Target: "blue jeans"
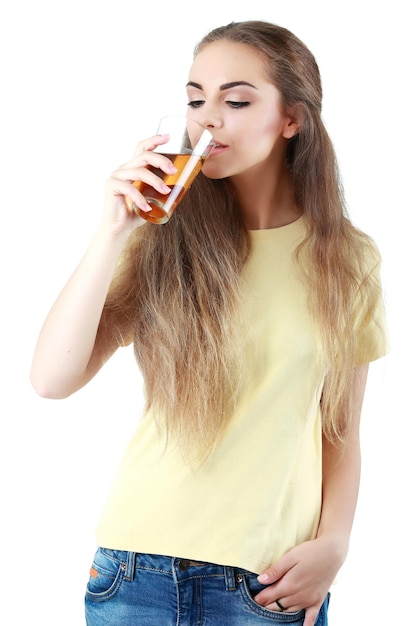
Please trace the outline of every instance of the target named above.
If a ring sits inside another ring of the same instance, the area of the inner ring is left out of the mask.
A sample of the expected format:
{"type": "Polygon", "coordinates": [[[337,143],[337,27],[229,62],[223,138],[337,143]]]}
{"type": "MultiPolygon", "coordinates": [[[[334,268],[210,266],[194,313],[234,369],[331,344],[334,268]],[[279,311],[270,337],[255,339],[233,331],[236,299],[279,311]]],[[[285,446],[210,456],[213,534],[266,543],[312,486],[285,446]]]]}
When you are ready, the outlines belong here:
{"type": "MultiPolygon", "coordinates": [[[[197,562],[183,559],[98,548],[90,573],[85,599],[87,626],[252,626],[271,623],[303,626],[304,610],[293,613],[267,610],[252,599],[264,587],[258,583],[256,574],[237,568],[197,562]]],[[[316,626],[327,626],[327,598],[316,621],[316,626]]]]}

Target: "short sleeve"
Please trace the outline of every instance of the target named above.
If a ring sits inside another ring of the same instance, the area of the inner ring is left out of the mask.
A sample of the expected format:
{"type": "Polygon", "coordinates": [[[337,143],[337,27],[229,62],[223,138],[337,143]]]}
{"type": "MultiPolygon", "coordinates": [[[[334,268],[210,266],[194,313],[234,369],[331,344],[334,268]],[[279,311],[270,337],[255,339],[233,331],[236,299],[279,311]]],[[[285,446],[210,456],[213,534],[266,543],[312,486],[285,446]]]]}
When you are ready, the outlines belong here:
{"type": "Polygon", "coordinates": [[[354,318],[355,344],[355,362],[356,366],[379,359],[389,351],[385,307],[381,279],[381,257],[378,249],[373,242],[366,251],[364,267],[365,267],[364,278],[358,292],[354,318]]]}

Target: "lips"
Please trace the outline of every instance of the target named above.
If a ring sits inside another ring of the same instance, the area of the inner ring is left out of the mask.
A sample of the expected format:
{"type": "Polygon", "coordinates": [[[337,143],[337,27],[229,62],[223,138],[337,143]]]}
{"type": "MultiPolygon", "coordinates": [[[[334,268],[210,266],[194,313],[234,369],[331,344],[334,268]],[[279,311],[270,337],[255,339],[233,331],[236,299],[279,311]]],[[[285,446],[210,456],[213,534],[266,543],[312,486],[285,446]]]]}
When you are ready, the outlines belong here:
{"type": "Polygon", "coordinates": [[[222,143],[215,140],[213,140],[212,145],[214,146],[211,151],[210,154],[210,156],[212,156],[220,153],[225,151],[228,147],[227,145],[223,144],[222,143]]]}

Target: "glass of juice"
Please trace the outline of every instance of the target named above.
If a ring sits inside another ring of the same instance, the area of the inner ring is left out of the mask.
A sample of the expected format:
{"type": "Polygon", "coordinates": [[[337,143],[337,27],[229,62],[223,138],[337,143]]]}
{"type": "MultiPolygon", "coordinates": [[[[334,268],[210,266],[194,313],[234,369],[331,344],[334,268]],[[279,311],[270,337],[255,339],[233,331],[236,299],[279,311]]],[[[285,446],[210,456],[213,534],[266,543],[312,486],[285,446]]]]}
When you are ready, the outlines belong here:
{"type": "Polygon", "coordinates": [[[134,181],[133,185],[137,187],[151,208],[149,212],[143,211],[134,204],[132,206],[133,210],[142,218],[156,224],[164,224],[168,221],[201,169],[213,146],[213,137],[211,133],[197,122],[184,116],[165,116],[160,121],[157,134],[169,134],[169,141],[154,150],[169,158],[178,170],[175,174],[167,174],[158,168],[147,166],[151,171],[160,177],[171,190],[170,194],[162,194],[143,181],[134,181]]]}

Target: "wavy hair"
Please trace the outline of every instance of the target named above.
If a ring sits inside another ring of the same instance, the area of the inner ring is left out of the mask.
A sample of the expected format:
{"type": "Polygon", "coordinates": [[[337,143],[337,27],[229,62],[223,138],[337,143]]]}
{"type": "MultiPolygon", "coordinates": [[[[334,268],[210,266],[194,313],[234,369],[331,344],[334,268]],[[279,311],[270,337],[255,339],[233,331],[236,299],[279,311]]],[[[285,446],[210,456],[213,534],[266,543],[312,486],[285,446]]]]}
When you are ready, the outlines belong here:
{"type": "MultiPolygon", "coordinates": [[[[101,320],[102,338],[117,331],[120,344],[133,339],[136,357],[144,378],[147,406],[155,408],[169,437],[176,437],[187,454],[207,455],[213,447],[234,406],[241,379],[239,330],[243,321],[240,275],[250,249],[250,240],[228,180],[210,180],[200,174],[170,221],[164,226],[144,225],[133,233],[126,247],[109,292],[101,320]]],[[[321,117],[322,91],[320,73],[314,57],[305,45],[287,29],[267,22],[248,21],[228,24],[209,32],[196,47],[194,55],[214,41],[226,40],[247,45],[263,55],[268,76],[280,92],[284,110],[295,111],[302,121],[300,132],[288,142],[287,160],[297,204],[303,212],[307,225],[307,235],[297,251],[308,290],[310,310],[321,336],[327,371],[322,398],[322,423],[325,436],[334,442],[344,440],[350,421],[356,346],[353,317],[360,298],[371,312],[377,301],[368,260],[372,241],[354,226],[348,218],[334,150],[321,117]]]]}

